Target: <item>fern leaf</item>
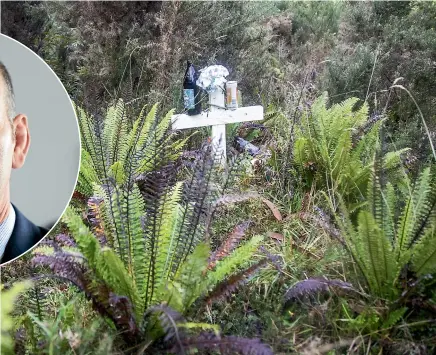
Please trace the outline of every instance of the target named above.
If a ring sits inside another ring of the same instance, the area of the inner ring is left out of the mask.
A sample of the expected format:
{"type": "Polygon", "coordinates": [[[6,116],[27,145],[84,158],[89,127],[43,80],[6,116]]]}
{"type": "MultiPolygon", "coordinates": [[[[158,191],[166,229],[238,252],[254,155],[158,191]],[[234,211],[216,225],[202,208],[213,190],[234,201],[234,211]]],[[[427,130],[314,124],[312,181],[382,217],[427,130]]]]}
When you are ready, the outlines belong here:
{"type": "Polygon", "coordinates": [[[227,257],[220,261],[216,265],[215,270],[211,271],[207,274],[207,281],[209,288],[215,287],[218,283],[222,281],[231,274],[241,268],[251,260],[253,255],[255,251],[263,240],[262,236],[255,236],[239,247],[231,254],[227,257]]]}
{"type": "Polygon", "coordinates": [[[217,262],[227,256],[239,245],[240,241],[244,238],[246,230],[247,230],[251,223],[251,221],[247,221],[243,223],[238,225],[237,225],[227,238],[223,244],[211,255],[209,259],[209,263],[207,268],[210,270],[214,268],[217,262]]]}
{"type": "Polygon", "coordinates": [[[340,133],[339,137],[337,141],[332,148],[333,152],[331,158],[329,158],[331,161],[331,166],[332,170],[331,171],[332,177],[340,182],[342,177],[344,176],[344,172],[347,168],[352,144],[351,140],[351,136],[349,130],[344,132],[340,133]]]}
{"type": "Polygon", "coordinates": [[[63,216],[64,221],[67,225],[69,229],[74,236],[77,245],[80,251],[85,257],[92,269],[96,267],[97,258],[97,254],[99,250],[99,245],[98,241],[90,231],[84,224],[81,219],[69,206],[67,208],[63,216]]]}
{"type": "Polygon", "coordinates": [[[179,227],[176,231],[177,238],[172,273],[176,272],[179,265],[185,260],[187,255],[192,252],[196,245],[203,240],[206,230],[207,221],[209,220],[211,210],[215,197],[211,187],[214,182],[214,178],[218,176],[217,169],[218,164],[217,155],[213,153],[209,145],[202,153],[202,159],[198,159],[189,181],[187,182],[184,190],[182,199],[183,213],[180,219],[179,227]]]}
{"type": "Polygon", "coordinates": [[[373,216],[368,211],[361,211],[358,216],[358,232],[352,240],[356,244],[355,249],[370,287],[379,295],[383,296],[385,292],[391,293],[392,289],[393,283],[399,272],[399,267],[394,256],[394,252],[390,243],[376,222],[373,216]]]}
{"type": "Polygon", "coordinates": [[[353,286],[349,283],[339,280],[331,280],[324,278],[310,278],[298,282],[286,291],[284,298],[286,302],[299,299],[313,297],[321,293],[328,293],[330,290],[330,288],[336,288],[346,290],[354,290],[353,286]]]}
{"type": "Polygon", "coordinates": [[[147,318],[150,314],[157,315],[161,326],[165,335],[164,341],[168,342],[172,340],[176,342],[179,347],[182,343],[182,338],[185,336],[179,330],[178,325],[186,323],[186,321],[180,313],[169,307],[164,305],[158,305],[149,308],[145,314],[147,318]]]}
{"type": "Polygon", "coordinates": [[[397,324],[404,315],[406,313],[407,309],[408,308],[404,307],[395,310],[389,313],[387,319],[384,321],[382,327],[381,325],[381,329],[388,329],[392,327],[397,324]]]}
{"type": "Polygon", "coordinates": [[[103,135],[103,143],[108,155],[108,160],[107,164],[111,165],[118,161],[121,154],[119,153],[126,149],[121,147],[127,144],[127,133],[128,129],[124,103],[122,99],[119,99],[115,105],[108,108],[104,124],[103,135]]]}
{"type": "Polygon", "coordinates": [[[173,284],[178,285],[182,292],[183,309],[187,309],[199,297],[206,291],[206,284],[204,276],[204,272],[206,271],[208,257],[210,249],[208,245],[204,243],[201,243],[197,245],[192,254],[190,254],[180,268],[174,279],[173,284]]]}
{"type": "Polygon", "coordinates": [[[409,248],[416,238],[416,230],[423,230],[422,224],[419,224],[420,220],[426,220],[426,216],[431,212],[431,207],[428,202],[428,198],[431,191],[430,176],[430,169],[426,168],[421,174],[410,197],[407,201],[402,214],[397,232],[397,243],[396,247],[398,252],[397,257],[399,259],[402,253],[409,248]]]}
{"type": "Polygon", "coordinates": [[[93,165],[98,176],[100,178],[104,177],[105,168],[106,160],[105,153],[105,149],[103,144],[101,128],[100,126],[101,122],[97,118],[87,115],[83,109],[75,105],[75,109],[77,113],[79,125],[81,136],[82,145],[83,149],[89,153],[89,156],[92,160],[93,165]]]}
{"type": "Polygon", "coordinates": [[[415,243],[422,235],[435,219],[436,205],[436,186],[432,180],[430,168],[426,168],[421,176],[420,183],[418,191],[414,190],[413,196],[415,209],[415,222],[411,232],[410,240],[410,244],[415,243]]]}
{"type": "Polygon", "coordinates": [[[102,213],[103,198],[89,198],[87,203],[88,207],[88,219],[90,223],[92,231],[99,241],[100,245],[104,245],[107,243],[106,238],[106,233],[102,213]]]}
{"type": "Polygon", "coordinates": [[[414,246],[412,250],[412,269],[416,272],[418,276],[436,273],[436,228],[434,225],[433,228],[427,230],[420,240],[414,246]]]}
{"type": "Polygon", "coordinates": [[[156,259],[157,272],[159,280],[166,280],[173,267],[172,262],[173,262],[175,243],[176,245],[175,237],[175,231],[178,225],[178,221],[180,213],[180,208],[179,204],[182,192],[182,183],[178,182],[162,199],[162,203],[160,213],[160,225],[159,232],[157,239],[159,243],[157,256],[156,259]]]}
{"type": "Polygon", "coordinates": [[[98,276],[106,282],[117,295],[127,296],[132,303],[137,319],[141,318],[142,312],[142,303],[138,292],[132,281],[132,279],[127,272],[123,263],[113,250],[108,248],[103,248],[99,254],[96,270],[98,276]]]}
{"type": "Polygon", "coordinates": [[[117,294],[129,297],[135,308],[135,311],[139,313],[140,297],[129,276],[122,262],[112,249],[106,248],[100,249],[99,243],[95,237],[83,223],[79,216],[67,208],[64,218],[69,228],[73,233],[79,249],[86,258],[91,268],[96,272],[98,277],[105,281],[117,294]]]}
{"type": "Polygon", "coordinates": [[[146,271],[145,264],[147,266],[148,258],[142,223],[145,213],[145,204],[138,188],[135,184],[131,189],[131,190],[124,193],[123,197],[125,200],[125,208],[122,212],[125,218],[126,231],[128,236],[129,244],[129,254],[128,258],[131,262],[131,267],[129,268],[130,274],[140,294],[141,299],[143,299],[143,291],[146,285],[146,278],[145,280],[146,271]]]}
{"type": "Polygon", "coordinates": [[[92,159],[90,155],[86,150],[82,149],[81,154],[81,159],[80,168],[77,185],[75,190],[86,196],[91,196],[93,192],[93,184],[100,184],[100,179],[95,169],[92,159]]]}
{"type": "Polygon", "coordinates": [[[262,259],[248,268],[237,273],[231,276],[227,279],[221,282],[208,294],[207,301],[209,303],[223,299],[229,297],[233,293],[252,276],[257,272],[259,268],[266,264],[268,259],[262,259]]]}
{"type": "MultiPolygon", "coordinates": [[[[104,238],[106,243],[109,247],[113,248],[118,251],[120,247],[117,240],[116,231],[112,216],[111,205],[111,198],[110,193],[107,188],[100,185],[94,184],[93,189],[93,197],[99,203],[95,205],[95,212],[98,216],[98,222],[102,231],[104,231],[104,238]]],[[[92,197],[90,200],[92,201],[92,197]]]]}
{"type": "Polygon", "coordinates": [[[3,285],[0,285],[0,300],[1,304],[0,311],[0,317],[1,321],[0,324],[1,328],[0,328],[2,339],[1,338],[0,350],[2,354],[14,354],[14,348],[12,339],[9,333],[12,331],[14,324],[13,318],[10,315],[14,308],[14,303],[18,296],[32,285],[30,281],[22,281],[24,282],[15,283],[12,288],[6,291],[3,290],[3,285]]]}
{"type": "Polygon", "coordinates": [[[108,177],[112,177],[116,184],[121,185],[126,181],[126,177],[124,173],[123,164],[121,161],[115,161],[110,167],[108,173],[108,177]]]}

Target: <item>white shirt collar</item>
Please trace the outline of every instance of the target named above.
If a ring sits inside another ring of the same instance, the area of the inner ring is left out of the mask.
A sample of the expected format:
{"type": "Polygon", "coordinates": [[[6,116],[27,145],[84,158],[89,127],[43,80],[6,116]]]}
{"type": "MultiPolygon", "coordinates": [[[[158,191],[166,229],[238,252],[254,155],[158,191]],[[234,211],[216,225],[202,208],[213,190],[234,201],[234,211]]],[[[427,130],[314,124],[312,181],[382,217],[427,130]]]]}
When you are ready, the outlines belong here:
{"type": "Polygon", "coordinates": [[[9,213],[8,215],[4,221],[0,223],[0,261],[3,256],[6,246],[13,232],[13,231],[15,224],[16,216],[14,208],[10,205],[9,213]]]}

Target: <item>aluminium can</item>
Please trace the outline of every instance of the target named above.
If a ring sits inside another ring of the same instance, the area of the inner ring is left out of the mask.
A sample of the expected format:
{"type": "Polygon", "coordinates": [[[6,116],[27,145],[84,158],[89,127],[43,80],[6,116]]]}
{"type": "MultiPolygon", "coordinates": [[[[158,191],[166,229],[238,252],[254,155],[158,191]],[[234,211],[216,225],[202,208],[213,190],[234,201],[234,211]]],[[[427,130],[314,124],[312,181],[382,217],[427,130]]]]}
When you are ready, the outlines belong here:
{"type": "Polygon", "coordinates": [[[228,81],[226,84],[226,104],[227,108],[232,109],[237,109],[238,107],[237,81],[228,81]]]}

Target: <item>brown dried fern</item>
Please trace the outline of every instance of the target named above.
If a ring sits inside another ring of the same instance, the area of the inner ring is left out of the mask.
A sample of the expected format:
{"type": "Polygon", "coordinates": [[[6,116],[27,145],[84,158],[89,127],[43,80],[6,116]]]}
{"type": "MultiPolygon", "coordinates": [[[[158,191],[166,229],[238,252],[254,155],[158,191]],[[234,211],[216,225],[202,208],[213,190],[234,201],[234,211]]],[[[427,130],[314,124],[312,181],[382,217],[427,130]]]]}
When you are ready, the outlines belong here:
{"type": "Polygon", "coordinates": [[[208,265],[207,269],[210,270],[214,268],[217,262],[230,254],[239,244],[244,237],[246,231],[250,225],[252,221],[246,221],[236,226],[221,246],[210,256],[208,265]]]}
{"type": "Polygon", "coordinates": [[[268,259],[262,259],[248,268],[234,275],[218,284],[215,288],[209,295],[206,302],[210,303],[226,298],[236,291],[236,289],[246,282],[252,275],[258,271],[258,269],[267,263],[268,259]]]}

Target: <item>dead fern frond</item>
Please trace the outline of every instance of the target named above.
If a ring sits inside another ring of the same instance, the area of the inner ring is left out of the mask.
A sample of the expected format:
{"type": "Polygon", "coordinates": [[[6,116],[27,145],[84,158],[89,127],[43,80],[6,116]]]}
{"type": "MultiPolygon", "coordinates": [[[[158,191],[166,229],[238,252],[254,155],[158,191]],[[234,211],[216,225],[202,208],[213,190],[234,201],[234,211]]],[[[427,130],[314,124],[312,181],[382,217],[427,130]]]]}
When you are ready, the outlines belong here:
{"type": "Polygon", "coordinates": [[[217,262],[225,257],[231,253],[239,244],[244,237],[246,231],[252,222],[251,221],[247,221],[236,226],[222,245],[213,253],[209,259],[209,263],[207,269],[210,270],[214,268],[217,262]]]}
{"type": "Polygon", "coordinates": [[[207,302],[210,303],[227,298],[237,290],[240,286],[248,281],[250,277],[254,275],[259,269],[267,263],[268,259],[262,259],[248,268],[243,270],[218,284],[212,292],[208,295],[207,302]]]}
{"type": "Polygon", "coordinates": [[[339,280],[331,280],[324,278],[311,278],[304,280],[298,282],[290,288],[289,288],[285,294],[285,302],[293,300],[305,299],[312,298],[317,295],[321,294],[325,294],[329,292],[331,288],[338,288],[344,290],[354,290],[353,286],[349,283],[339,280]]]}

